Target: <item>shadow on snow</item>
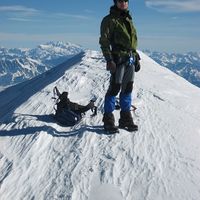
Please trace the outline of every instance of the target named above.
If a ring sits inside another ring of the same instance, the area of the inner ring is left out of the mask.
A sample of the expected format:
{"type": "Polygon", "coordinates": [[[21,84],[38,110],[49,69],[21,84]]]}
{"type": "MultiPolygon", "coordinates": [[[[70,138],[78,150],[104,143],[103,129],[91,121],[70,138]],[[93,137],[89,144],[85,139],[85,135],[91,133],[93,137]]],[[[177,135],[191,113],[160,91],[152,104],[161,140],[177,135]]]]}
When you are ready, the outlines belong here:
{"type": "MultiPolygon", "coordinates": [[[[77,136],[82,137],[85,131],[86,132],[87,132],[99,134],[104,134],[104,132],[102,126],[91,126],[84,124],[80,124],[80,128],[78,123],[75,126],[69,127],[65,127],[57,123],[54,118],[53,115],[34,115],[18,114],[21,116],[30,117],[30,120],[34,120],[34,119],[39,122],[43,122],[46,124],[41,126],[28,127],[19,129],[6,130],[0,131],[0,137],[10,136],[11,137],[16,136],[36,134],[38,133],[45,132],[48,134],[52,135],[54,137],[69,137],[79,135],[77,136]],[[57,126],[60,126],[65,129],[66,128],[66,131],[59,131],[51,125],[48,124],[50,123],[57,124],[57,126]]],[[[14,116],[13,121],[15,121],[15,117],[14,116]]]]}
{"type": "Polygon", "coordinates": [[[84,133],[85,132],[87,131],[91,133],[102,134],[104,133],[102,127],[100,126],[94,126],[84,125],[84,127],[81,127],[75,130],[72,129],[71,131],[65,131],[67,132],[61,131],[61,132],[52,127],[52,126],[45,125],[43,126],[33,127],[29,127],[20,129],[6,130],[0,131],[0,137],[4,137],[9,136],[11,137],[16,136],[20,136],[25,135],[23,136],[45,132],[53,136],[54,137],[68,137],[77,136],[82,137],[84,133]]]}

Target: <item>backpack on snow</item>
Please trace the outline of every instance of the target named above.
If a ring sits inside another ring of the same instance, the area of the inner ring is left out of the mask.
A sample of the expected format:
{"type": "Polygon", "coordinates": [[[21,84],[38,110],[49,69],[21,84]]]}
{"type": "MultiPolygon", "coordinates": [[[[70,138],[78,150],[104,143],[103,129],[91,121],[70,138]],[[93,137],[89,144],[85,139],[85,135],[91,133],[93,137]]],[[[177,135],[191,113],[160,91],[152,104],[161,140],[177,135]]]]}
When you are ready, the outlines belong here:
{"type": "Polygon", "coordinates": [[[61,124],[65,126],[73,126],[79,122],[82,118],[82,116],[74,112],[67,109],[65,109],[60,113],[56,113],[55,116],[56,121],[61,124]]]}
{"type": "Polygon", "coordinates": [[[56,104],[54,106],[55,113],[54,117],[58,123],[62,124],[60,125],[69,126],[73,126],[79,122],[82,118],[82,115],[74,112],[69,109],[64,109],[60,112],[57,111],[57,105],[60,101],[60,98],[61,94],[57,88],[58,87],[54,87],[53,91],[54,95],[53,99],[57,100],[56,101],[56,104]],[[57,99],[56,97],[57,95],[57,99]]]}

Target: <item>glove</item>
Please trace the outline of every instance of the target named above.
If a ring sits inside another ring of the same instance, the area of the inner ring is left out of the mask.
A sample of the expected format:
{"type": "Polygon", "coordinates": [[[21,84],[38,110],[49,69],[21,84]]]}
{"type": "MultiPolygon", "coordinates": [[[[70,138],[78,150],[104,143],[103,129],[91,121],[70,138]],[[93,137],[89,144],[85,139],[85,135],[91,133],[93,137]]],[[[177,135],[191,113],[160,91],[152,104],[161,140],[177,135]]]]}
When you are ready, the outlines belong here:
{"type": "Polygon", "coordinates": [[[141,67],[140,62],[141,59],[138,53],[136,51],[135,60],[135,72],[141,71],[140,70],[141,67]]]}
{"type": "Polygon", "coordinates": [[[106,69],[110,71],[112,73],[114,73],[116,70],[116,66],[115,62],[111,60],[112,61],[108,61],[107,64],[106,69]]]}

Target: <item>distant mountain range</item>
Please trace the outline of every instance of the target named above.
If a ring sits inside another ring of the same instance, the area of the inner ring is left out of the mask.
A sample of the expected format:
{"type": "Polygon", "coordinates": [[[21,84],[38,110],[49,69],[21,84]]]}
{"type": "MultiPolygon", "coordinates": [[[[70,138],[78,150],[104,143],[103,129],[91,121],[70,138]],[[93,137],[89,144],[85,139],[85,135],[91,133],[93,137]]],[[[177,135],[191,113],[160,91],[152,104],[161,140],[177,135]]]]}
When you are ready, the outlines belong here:
{"type": "Polygon", "coordinates": [[[146,50],[144,51],[142,51],[158,63],[163,66],[166,67],[171,70],[177,74],[181,76],[193,84],[199,87],[200,87],[200,53],[193,52],[189,52],[185,54],[171,53],[153,52],[146,50]]]}
{"type": "MultiPolygon", "coordinates": [[[[57,42],[48,42],[48,43],[40,45],[38,47],[31,49],[14,48],[8,49],[9,48],[0,47],[0,89],[6,87],[16,84],[31,78],[48,70],[55,66],[64,62],[71,57],[83,51],[83,48],[77,45],[71,43],[57,42]]],[[[157,52],[153,52],[147,50],[142,51],[154,60],[161,65],[168,68],[174,72],[181,76],[196,86],[200,87],[200,53],[190,52],[186,54],[167,53],[157,52]]]]}
{"type": "Polygon", "coordinates": [[[80,46],[73,44],[69,43],[57,42],[50,42],[40,45],[33,49],[27,49],[15,48],[7,49],[9,48],[0,47],[0,86],[5,87],[13,85],[31,78],[65,61],[71,57],[79,53],[84,50],[80,46]]]}

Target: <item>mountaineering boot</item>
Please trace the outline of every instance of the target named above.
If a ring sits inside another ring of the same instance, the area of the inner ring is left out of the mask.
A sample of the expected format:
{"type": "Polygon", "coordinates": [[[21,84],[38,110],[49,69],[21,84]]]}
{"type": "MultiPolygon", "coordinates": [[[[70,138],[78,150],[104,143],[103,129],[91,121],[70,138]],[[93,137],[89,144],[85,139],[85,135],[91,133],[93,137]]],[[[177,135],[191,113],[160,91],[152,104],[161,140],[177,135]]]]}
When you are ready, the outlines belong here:
{"type": "Polygon", "coordinates": [[[115,121],[113,113],[104,113],[103,119],[104,125],[104,130],[109,132],[110,133],[115,133],[119,132],[118,128],[119,127],[115,126],[115,121]]]}
{"type": "Polygon", "coordinates": [[[122,111],[120,112],[119,127],[120,128],[126,129],[131,132],[136,131],[138,130],[138,126],[134,124],[132,116],[130,111],[126,112],[122,111]]]}

